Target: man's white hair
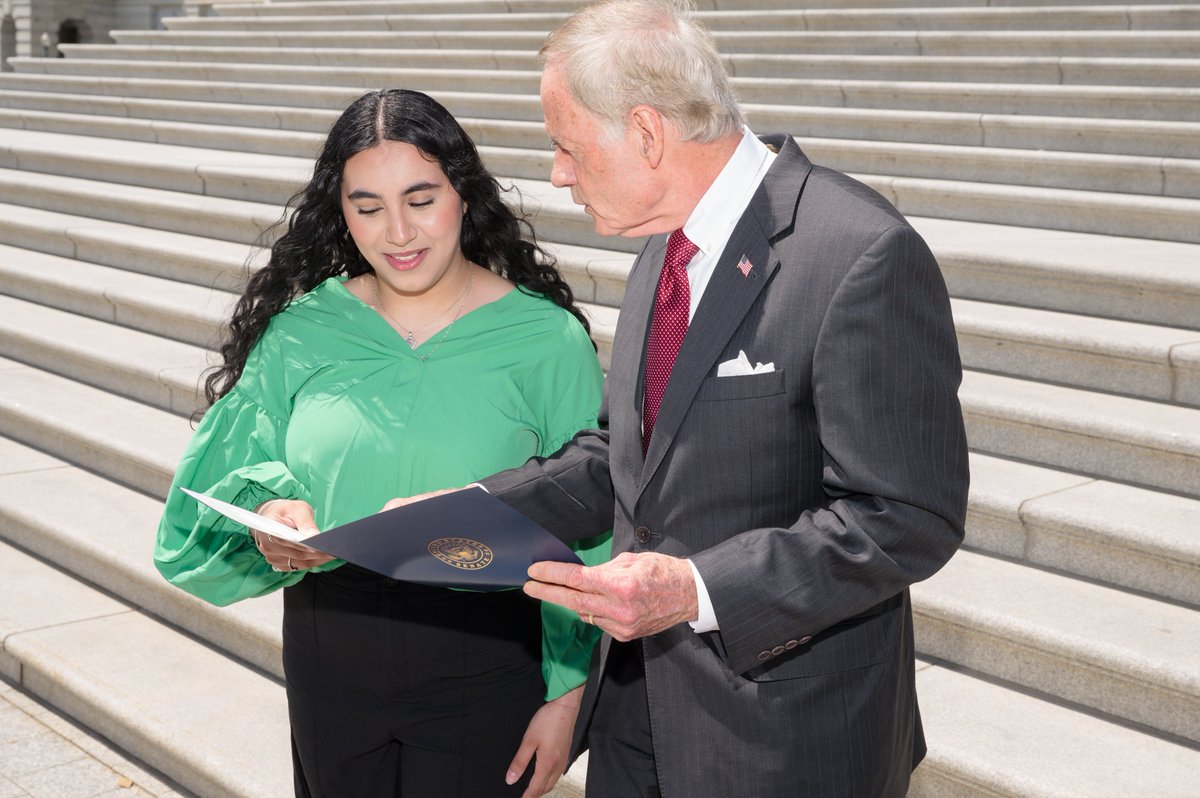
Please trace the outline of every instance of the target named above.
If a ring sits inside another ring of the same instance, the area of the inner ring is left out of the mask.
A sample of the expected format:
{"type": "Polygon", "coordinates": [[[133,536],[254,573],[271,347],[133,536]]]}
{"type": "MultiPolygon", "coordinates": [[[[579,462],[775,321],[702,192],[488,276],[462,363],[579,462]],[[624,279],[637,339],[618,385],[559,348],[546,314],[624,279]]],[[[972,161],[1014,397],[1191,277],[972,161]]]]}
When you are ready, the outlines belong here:
{"type": "Polygon", "coordinates": [[[705,143],[741,132],[745,121],[712,36],[694,16],[691,3],[686,0],[603,0],[581,9],[551,33],[539,53],[542,65],[561,69],[572,98],[600,120],[610,137],[624,131],[629,110],[643,104],[655,109],[678,128],[684,140],[705,143]]]}

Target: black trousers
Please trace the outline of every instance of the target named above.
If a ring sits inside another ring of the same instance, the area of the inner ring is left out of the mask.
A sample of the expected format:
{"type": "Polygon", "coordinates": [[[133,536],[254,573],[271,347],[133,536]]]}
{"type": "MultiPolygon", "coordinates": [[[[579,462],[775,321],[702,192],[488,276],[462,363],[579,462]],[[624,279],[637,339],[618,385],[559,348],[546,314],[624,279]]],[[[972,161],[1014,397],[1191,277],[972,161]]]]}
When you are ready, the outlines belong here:
{"type": "Polygon", "coordinates": [[[540,667],[541,633],[539,605],[519,591],[474,593],[400,583],[348,565],[327,573],[309,575],[285,591],[283,650],[293,742],[296,795],[305,798],[431,798],[519,796],[527,784],[533,765],[518,784],[509,788],[503,780],[531,716],[542,704],[545,689],[540,667]]]}
{"type": "Polygon", "coordinates": [[[587,735],[589,749],[586,791],[588,798],[659,798],[660,793],[652,742],[641,641],[626,643],[612,641],[587,735]]]}

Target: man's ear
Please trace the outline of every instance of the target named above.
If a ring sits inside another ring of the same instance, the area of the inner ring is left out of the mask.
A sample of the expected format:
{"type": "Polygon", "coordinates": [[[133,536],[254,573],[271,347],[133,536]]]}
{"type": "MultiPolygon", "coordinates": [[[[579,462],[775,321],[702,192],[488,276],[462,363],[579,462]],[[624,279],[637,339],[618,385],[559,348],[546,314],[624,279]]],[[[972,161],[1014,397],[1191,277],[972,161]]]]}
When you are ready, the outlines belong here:
{"type": "Polygon", "coordinates": [[[665,146],[665,128],[661,114],[655,109],[646,105],[640,105],[633,108],[629,113],[629,129],[632,133],[639,153],[647,162],[651,168],[657,168],[662,159],[665,146]]]}

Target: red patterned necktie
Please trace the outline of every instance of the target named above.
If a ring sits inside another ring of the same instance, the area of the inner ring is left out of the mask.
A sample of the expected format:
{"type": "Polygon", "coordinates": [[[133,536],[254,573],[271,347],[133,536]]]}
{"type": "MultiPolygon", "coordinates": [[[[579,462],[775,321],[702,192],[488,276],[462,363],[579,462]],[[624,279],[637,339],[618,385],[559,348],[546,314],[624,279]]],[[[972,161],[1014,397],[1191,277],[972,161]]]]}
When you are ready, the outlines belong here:
{"type": "Polygon", "coordinates": [[[647,347],[643,407],[643,454],[647,450],[665,389],[675,360],[688,327],[690,298],[690,292],[686,267],[698,249],[680,229],[673,232],[669,238],[664,263],[656,293],[654,309],[647,347]]]}

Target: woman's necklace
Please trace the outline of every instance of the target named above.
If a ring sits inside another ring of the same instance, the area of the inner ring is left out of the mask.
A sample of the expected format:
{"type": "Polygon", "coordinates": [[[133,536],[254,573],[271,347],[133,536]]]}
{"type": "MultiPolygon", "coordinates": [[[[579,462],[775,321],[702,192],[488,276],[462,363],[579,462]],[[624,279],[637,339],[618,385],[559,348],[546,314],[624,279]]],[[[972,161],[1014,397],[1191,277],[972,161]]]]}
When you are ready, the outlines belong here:
{"type": "Polygon", "coordinates": [[[398,327],[404,333],[403,338],[412,350],[417,348],[415,334],[429,327],[435,322],[446,314],[450,309],[455,308],[455,314],[449,323],[443,329],[437,341],[429,352],[417,358],[422,362],[428,360],[435,352],[448,335],[451,329],[460,316],[472,286],[475,274],[473,268],[465,286],[455,303],[421,326],[409,329],[392,316],[383,305],[380,299],[378,289],[378,277],[372,273],[372,284],[374,305],[390,322],[398,327]]]}

